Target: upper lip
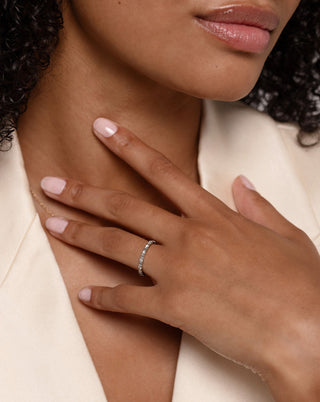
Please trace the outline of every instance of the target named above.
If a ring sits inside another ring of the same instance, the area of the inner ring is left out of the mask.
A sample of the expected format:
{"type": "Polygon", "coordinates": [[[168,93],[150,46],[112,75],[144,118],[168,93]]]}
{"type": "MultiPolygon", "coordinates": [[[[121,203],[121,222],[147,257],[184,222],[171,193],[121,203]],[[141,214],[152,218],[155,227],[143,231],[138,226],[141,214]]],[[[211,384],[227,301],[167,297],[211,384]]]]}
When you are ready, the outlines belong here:
{"type": "Polygon", "coordinates": [[[279,18],[275,12],[267,8],[245,5],[231,5],[214,9],[204,14],[198,15],[195,17],[209,21],[223,23],[238,24],[256,27],[266,30],[271,31],[275,30],[279,24],[279,18]]]}

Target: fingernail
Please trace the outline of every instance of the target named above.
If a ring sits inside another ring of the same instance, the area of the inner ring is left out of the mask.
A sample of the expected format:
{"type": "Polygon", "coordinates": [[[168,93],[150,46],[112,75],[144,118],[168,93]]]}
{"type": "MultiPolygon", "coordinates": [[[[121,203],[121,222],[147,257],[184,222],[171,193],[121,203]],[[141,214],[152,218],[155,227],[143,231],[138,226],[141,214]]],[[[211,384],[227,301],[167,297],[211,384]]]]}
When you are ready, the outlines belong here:
{"type": "Polygon", "coordinates": [[[79,291],[78,295],[79,299],[83,301],[88,302],[91,300],[91,296],[92,292],[90,288],[83,288],[83,289],[79,291]]]}
{"type": "Polygon", "coordinates": [[[60,195],[64,189],[66,185],[66,181],[62,179],[54,177],[44,177],[41,181],[40,185],[43,190],[49,192],[53,194],[60,195]]]}
{"type": "Polygon", "coordinates": [[[99,118],[94,122],[93,127],[94,131],[97,136],[101,135],[102,136],[107,138],[112,136],[118,131],[118,127],[116,124],[109,120],[104,118],[99,118]]]}
{"type": "Polygon", "coordinates": [[[244,186],[249,189],[252,190],[256,191],[256,189],[254,185],[248,180],[248,178],[243,175],[240,175],[240,178],[244,186]]]}
{"type": "Polygon", "coordinates": [[[54,232],[58,234],[62,234],[65,230],[69,222],[65,219],[56,217],[51,217],[46,220],[45,225],[48,230],[54,232]]]}

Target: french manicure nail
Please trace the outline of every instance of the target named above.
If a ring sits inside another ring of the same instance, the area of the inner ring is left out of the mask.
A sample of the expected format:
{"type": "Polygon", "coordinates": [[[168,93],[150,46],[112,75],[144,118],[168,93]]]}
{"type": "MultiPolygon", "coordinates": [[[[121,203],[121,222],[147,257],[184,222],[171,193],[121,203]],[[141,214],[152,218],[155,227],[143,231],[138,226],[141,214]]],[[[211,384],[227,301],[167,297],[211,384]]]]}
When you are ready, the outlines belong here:
{"type": "Polygon", "coordinates": [[[66,185],[66,181],[62,179],[55,177],[44,177],[41,181],[40,185],[43,190],[49,192],[53,194],[60,195],[64,189],[66,185]]]}
{"type": "Polygon", "coordinates": [[[45,225],[48,230],[54,232],[58,234],[62,234],[65,230],[69,222],[66,220],[62,218],[55,217],[51,217],[46,220],[45,225]]]}
{"type": "Polygon", "coordinates": [[[93,127],[95,134],[99,136],[99,135],[107,138],[112,136],[118,131],[118,127],[116,124],[109,120],[104,118],[99,118],[94,122],[93,127]]]}
{"type": "Polygon", "coordinates": [[[92,292],[90,288],[84,288],[80,290],[78,294],[79,299],[83,301],[89,302],[90,301],[92,292]]]}
{"type": "Polygon", "coordinates": [[[240,178],[244,186],[249,189],[252,190],[256,191],[256,189],[254,185],[248,180],[248,178],[243,175],[240,175],[240,178]]]}

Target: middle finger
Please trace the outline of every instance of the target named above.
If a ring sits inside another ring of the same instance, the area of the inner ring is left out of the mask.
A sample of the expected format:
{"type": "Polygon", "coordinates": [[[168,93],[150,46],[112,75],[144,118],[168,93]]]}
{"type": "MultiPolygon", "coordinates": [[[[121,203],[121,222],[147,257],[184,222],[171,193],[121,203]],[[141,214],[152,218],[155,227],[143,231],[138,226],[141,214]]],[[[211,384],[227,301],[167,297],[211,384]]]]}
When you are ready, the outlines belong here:
{"type": "Polygon", "coordinates": [[[41,187],[48,196],[65,204],[92,214],[125,227],[131,231],[147,238],[156,238],[163,243],[167,239],[176,234],[182,224],[180,217],[161,208],[136,198],[127,193],[113,190],[107,190],[87,185],[80,182],[68,179],[49,177],[45,177],[41,182],[41,187]]]}

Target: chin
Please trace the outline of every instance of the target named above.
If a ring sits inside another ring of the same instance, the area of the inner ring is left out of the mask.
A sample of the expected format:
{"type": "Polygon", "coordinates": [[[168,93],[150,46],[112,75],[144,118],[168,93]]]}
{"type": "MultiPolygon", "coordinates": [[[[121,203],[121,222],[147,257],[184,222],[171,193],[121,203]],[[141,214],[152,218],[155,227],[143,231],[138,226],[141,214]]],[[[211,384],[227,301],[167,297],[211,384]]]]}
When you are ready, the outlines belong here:
{"type": "MultiPolygon", "coordinates": [[[[167,74],[164,75],[165,79],[160,81],[166,86],[177,91],[197,98],[218,100],[221,101],[236,101],[246,96],[254,87],[259,78],[265,62],[265,57],[260,58],[240,55],[239,54],[227,60],[221,58],[208,61],[204,59],[200,62],[192,63],[181,63],[167,70],[167,74]]],[[[165,67],[162,71],[166,71],[165,67]]]]}
{"type": "Polygon", "coordinates": [[[213,88],[212,90],[211,90],[207,88],[202,91],[198,90],[197,92],[192,94],[188,93],[189,95],[202,99],[208,99],[227,102],[231,102],[238,101],[246,96],[250,93],[254,86],[254,85],[249,87],[236,89],[237,88],[224,88],[224,90],[217,92],[217,90],[213,88]]]}
{"type": "Polygon", "coordinates": [[[192,85],[175,86],[176,91],[201,99],[211,99],[213,100],[230,102],[237,101],[249,94],[254,87],[259,77],[259,74],[253,74],[249,77],[242,77],[238,75],[237,79],[228,79],[226,76],[224,79],[218,80],[214,77],[203,80],[203,79],[195,79],[187,81],[192,85]]]}

